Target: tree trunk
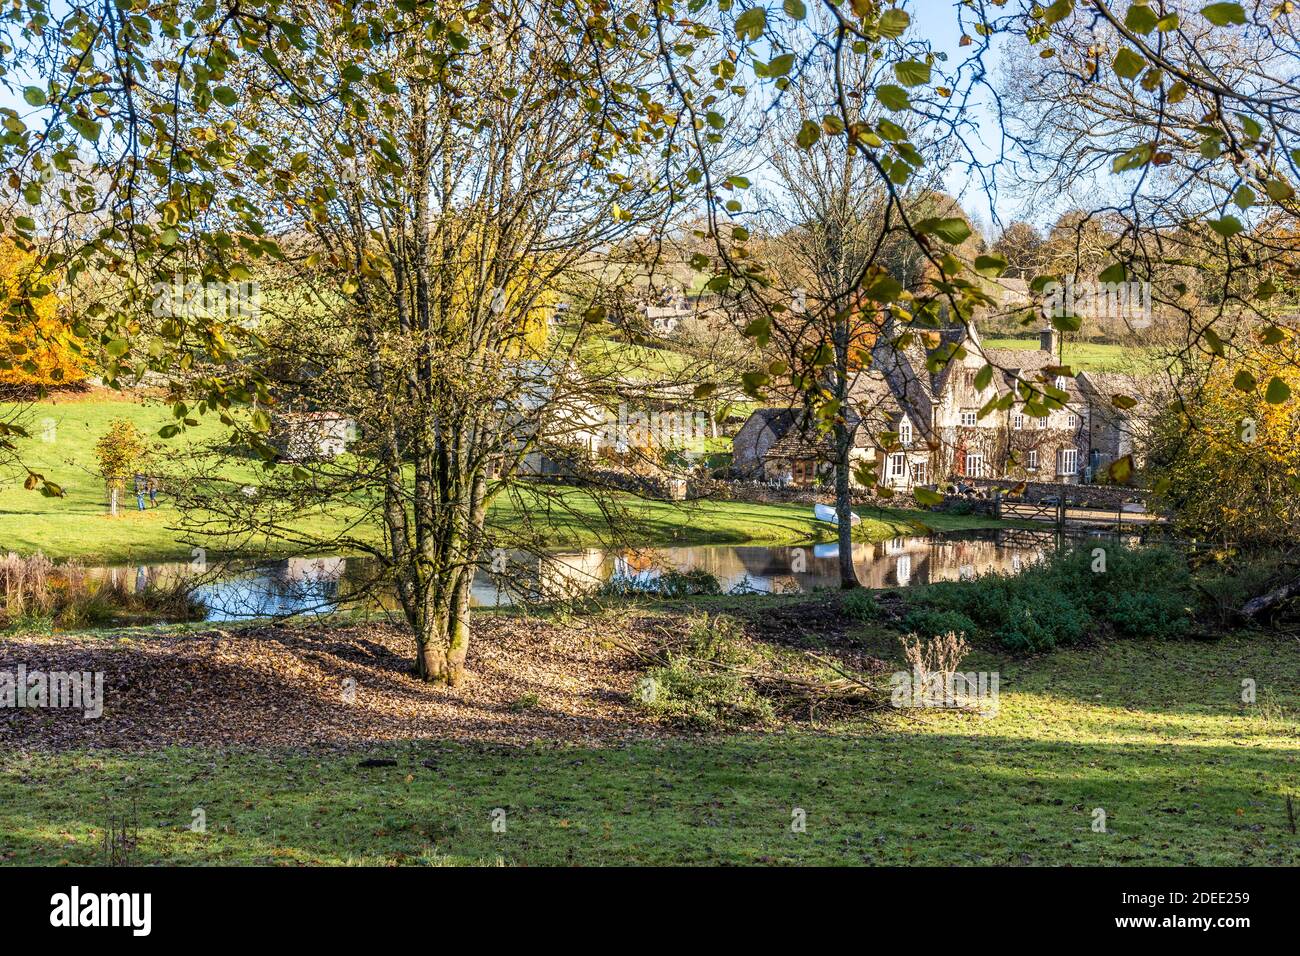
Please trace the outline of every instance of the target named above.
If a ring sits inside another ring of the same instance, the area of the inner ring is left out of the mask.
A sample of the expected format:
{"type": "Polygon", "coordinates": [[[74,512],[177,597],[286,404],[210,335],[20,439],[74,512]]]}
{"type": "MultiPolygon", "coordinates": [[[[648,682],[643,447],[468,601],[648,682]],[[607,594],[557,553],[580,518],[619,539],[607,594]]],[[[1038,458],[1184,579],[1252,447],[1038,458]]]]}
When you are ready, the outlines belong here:
{"type": "Polygon", "coordinates": [[[838,550],[841,588],[847,590],[859,587],[860,583],[856,575],[853,558],[852,525],[851,478],[849,464],[852,441],[852,433],[844,424],[836,424],[834,431],[836,443],[835,485],[836,501],[838,550]]]}
{"type": "Polygon", "coordinates": [[[417,672],[421,680],[431,683],[443,683],[455,687],[464,677],[469,635],[468,621],[462,618],[452,620],[448,618],[441,621],[420,637],[420,644],[417,655],[417,672]]]}

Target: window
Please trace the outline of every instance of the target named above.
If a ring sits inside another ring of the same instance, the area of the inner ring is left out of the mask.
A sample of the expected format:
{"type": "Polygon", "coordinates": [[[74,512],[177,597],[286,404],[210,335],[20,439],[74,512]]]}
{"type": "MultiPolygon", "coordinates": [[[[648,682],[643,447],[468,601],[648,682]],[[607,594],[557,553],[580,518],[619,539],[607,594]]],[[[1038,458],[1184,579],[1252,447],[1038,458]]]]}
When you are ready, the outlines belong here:
{"type": "Polygon", "coordinates": [[[1032,471],[1038,469],[1039,465],[1039,453],[1037,449],[1029,449],[1027,452],[1026,465],[1027,469],[1032,471]]]}
{"type": "Polygon", "coordinates": [[[983,475],[984,463],[984,458],[983,454],[975,453],[967,453],[965,459],[965,475],[969,477],[980,477],[983,475]]]}
{"type": "Polygon", "coordinates": [[[960,424],[964,427],[975,427],[978,423],[978,412],[975,410],[962,410],[960,414],[960,424]]]}
{"type": "Polygon", "coordinates": [[[888,477],[891,482],[902,480],[906,474],[906,459],[904,453],[895,453],[888,456],[887,467],[887,473],[888,477]]]}
{"type": "Polygon", "coordinates": [[[913,429],[910,421],[905,416],[899,423],[898,429],[899,443],[905,447],[911,445],[913,438],[913,429]]]}
{"type": "Polygon", "coordinates": [[[915,462],[911,464],[911,479],[913,485],[924,485],[928,483],[928,463],[924,462],[915,462]]]}
{"type": "Polygon", "coordinates": [[[1013,417],[1013,428],[1020,431],[1024,426],[1024,417],[1023,413],[1016,413],[1013,417]]]}
{"type": "Polygon", "coordinates": [[[1049,416],[1042,416],[1038,418],[1038,427],[1041,429],[1046,429],[1048,426],[1049,416]]]}
{"type": "Polygon", "coordinates": [[[1074,414],[1067,415],[1067,428],[1072,429],[1076,429],[1079,424],[1079,418],[1074,414]]]}
{"type": "Polygon", "coordinates": [[[1058,475],[1074,475],[1077,471],[1077,449],[1073,448],[1061,449],[1058,456],[1059,460],[1058,475]]]}
{"type": "Polygon", "coordinates": [[[1060,390],[1064,390],[1066,388],[1066,384],[1067,380],[1065,376],[1057,376],[1055,379],[1055,387],[1060,390]]]}

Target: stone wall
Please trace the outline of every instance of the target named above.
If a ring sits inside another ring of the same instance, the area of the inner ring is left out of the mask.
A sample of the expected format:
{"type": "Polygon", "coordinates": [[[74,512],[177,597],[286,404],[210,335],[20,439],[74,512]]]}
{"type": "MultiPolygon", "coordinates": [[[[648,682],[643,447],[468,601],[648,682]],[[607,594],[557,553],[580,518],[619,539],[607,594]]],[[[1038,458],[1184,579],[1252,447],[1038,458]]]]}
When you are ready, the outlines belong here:
{"type": "MultiPolygon", "coordinates": [[[[1047,498],[1064,496],[1068,504],[1082,506],[1086,503],[1090,506],[1100,508],[1118,508],[1122,503],[1133,502],[1147,503],[1151,493],[1145,489],[1122,486],[1065,484],[1052,482],[1026,482],[1023,494],[1015,499],[1033,504],[1041,503],[1047,498]]],[[[991,497],[995,489],[1009,490],[1021,483],[1011,479],[967,479],[966,483],[991,497]]]]}

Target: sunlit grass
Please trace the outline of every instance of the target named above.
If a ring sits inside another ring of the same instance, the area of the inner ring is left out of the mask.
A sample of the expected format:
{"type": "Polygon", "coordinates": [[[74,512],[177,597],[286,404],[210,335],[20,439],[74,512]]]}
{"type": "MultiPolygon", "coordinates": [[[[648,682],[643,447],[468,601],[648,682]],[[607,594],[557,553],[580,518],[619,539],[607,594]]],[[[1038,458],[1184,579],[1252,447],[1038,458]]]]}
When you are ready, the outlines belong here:
{"type": "Polygon", "coordinates": [[[0,860],[11,863],[96,863],[101,830],[114,814],[133,813],[140,827],[139,863],[512,865],[769,863],[890,864],[1251,865],[1300,863],[1300,839],[1289,831],[1285,795],[1300,797],[1300,698],[1294,683],[1300,652],[1294,641],[1245,635],[1212,643],[1117,643],[1013,662],[980,654],[971,666],[999,668],[1002,676],[1000,711],[994,719],[935,713],[873,725],[827,726],[818,731],[587,748],[542,746],[518,749],[423,743],[335,753],[172,751],[144,753],[11,754],[0,769],[0,860]],[[1256,680],[1264,708],[1241,703],[1239,681],[1246,675],[1256,680]],[[398,767],[360,769],[357,761],[381,753],[398,759],[398,767]],[[807,832],[790,831],[795,807],[806,812],[807,832]],[[207,833],[189,831],[197,807],[205,813],[207,833]],[[1097,807],[1106,812],[1107,833],[1091,829],[1097,807]],[[492,813],[505,810],[506,832],[492,832],[492,813]]]}

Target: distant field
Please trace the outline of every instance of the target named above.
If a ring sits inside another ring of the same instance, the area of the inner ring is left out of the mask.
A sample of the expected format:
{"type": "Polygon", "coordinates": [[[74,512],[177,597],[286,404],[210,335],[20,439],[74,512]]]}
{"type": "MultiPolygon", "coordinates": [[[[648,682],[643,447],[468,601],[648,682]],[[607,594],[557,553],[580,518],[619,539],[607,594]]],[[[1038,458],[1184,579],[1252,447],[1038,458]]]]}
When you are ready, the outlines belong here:
{"type": "MultiPolygon", "coordinates": [[[[1116,344],[1076,343],[1066,342],[1063,349],[1064,362],[1077,370],[1108,371],[1132,371],[1150,369],[1153,360],[1148,351],[1140,347],[1116,344]]],[[[1037,348],[1037,338],[983,338],[983,345],[992,348],[1021,349],[1037,348]]]]}

